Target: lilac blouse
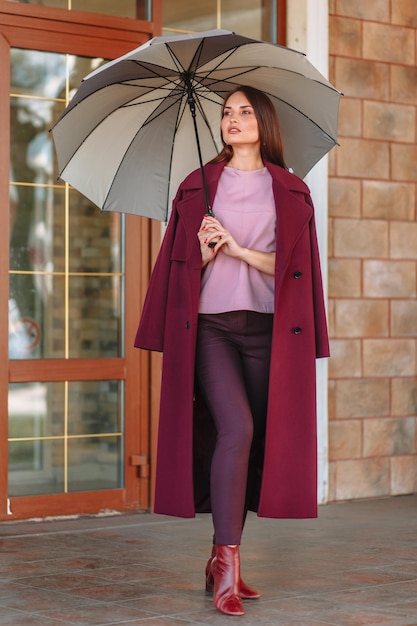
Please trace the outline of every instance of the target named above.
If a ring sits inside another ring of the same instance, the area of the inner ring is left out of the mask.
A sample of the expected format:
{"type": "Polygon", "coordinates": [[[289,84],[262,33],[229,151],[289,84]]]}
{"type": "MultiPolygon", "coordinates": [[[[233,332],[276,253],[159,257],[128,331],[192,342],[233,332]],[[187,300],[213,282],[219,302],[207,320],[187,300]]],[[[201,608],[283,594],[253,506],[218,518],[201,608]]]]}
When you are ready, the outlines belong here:
{"type": "MultiPolygon", "coordinates": [[[[213,206],[213,212],[222,224],[242,247],[267,252],[276,252],[276,213],[272,187],[272,177],[266,168],[247,171],[239,170],[226,166],[220,178],[213,206]]],[[[250,310],[265,313],[274,313],[274,276],[268,275],[250,266],[245,262],[228,256],[220,250],[214,260],[207,265],[203,272],[201,286],[199,308],[200,313],[209,314],[240,310],[250,310]]]]}

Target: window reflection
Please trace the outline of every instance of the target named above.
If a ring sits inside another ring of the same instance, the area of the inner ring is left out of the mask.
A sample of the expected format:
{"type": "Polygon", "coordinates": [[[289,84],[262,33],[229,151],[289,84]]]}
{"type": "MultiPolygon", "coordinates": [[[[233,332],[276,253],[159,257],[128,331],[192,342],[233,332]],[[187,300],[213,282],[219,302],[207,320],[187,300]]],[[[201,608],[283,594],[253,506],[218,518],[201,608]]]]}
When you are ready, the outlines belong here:
{"type": "Polygon", "coordinates": [[[65,277],[48,274],[16,274],[10,282],[9,321],[9,358],[18,359],[45,358],[65,358],[65,277]]]}
{"type": "Polygon", "coordinates": [[[14,383],[9,386],[9,496],[22,496],[26,495],[59,493],[64,491],[64,443],[65,425],[64,414],[65,383],[14,383]]]}
{"type": "Polygon", "coordinates": [[[30,440],[28,441],[10,441],[9,446],[9,497],[17,497],[35,495],[57,494],[65,492],[64,477],[64,440],[30,440]]]}
{"type": "Polygon", "coordinates": [[[120,453],[120,438],[111,437],[70,440],[68,452],[69,458],[69,463],[68,472],[69,476],[68,487],[68,492],[87,491],[119,488],[121,484],[120,453]]]}
{"type": "Polygon", "coordinates": [[[120,381],[73,381],[69,383],[68,394],[68,435],[73,436],[95,436],[105,433],[117,433],[121,431],[122,425],[120,390],[120,381]]]}
{"type": "Polygon", "coordinates": [[[121,313],[120,308],[120,277],[78,276],[70,277],[69,290],[69,358],[110,358],[119,355],[120,339],[119,335],[120,317],[121,313]]]}

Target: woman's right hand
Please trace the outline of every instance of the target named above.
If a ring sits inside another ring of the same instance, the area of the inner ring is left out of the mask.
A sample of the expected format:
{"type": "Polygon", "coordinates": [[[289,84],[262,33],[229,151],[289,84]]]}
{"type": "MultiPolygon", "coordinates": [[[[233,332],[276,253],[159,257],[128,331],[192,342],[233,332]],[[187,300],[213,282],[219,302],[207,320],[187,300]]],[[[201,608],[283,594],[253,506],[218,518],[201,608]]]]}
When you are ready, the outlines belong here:
{"type": "Polygon", "coordinates": [[[199,230],[197,234],[199,240],[202,259],[202,267],[204,267],[217,256],[218,249],[215,244],[217,243],[218,237],[217,232],[213,228],[210,223],[213,218],[206,219],[206,215],[202,221],[199,230]],[[209,245],[210,243],[214,244],[211,248],[209,245]]]}

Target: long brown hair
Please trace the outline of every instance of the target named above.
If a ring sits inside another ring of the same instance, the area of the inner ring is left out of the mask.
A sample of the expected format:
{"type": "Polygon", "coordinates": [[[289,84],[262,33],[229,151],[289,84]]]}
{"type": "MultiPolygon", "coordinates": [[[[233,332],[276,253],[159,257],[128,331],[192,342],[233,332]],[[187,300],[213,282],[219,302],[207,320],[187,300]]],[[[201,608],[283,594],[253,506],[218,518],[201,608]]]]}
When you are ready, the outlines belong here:
{"type": "MultiPolygon", "coordinates": [[[[286,169],[282,139],[278,117],[276,110],[269,97],[263,92],[255,88],[247,86],[238,86],[229,93],[225,99],[222,111],[223,116],[225,106],[230,96],[236,92],[240,92],[244,93],[253,108],[258,124],[259,131],[261,158],[264,162],[267,161],[280,166],[286,169]]],[[[223,140],[223,149],[210,163],[217,163],[225,161],[229,162],[233,155],[233,147],[226,144],[223,140]]]]}

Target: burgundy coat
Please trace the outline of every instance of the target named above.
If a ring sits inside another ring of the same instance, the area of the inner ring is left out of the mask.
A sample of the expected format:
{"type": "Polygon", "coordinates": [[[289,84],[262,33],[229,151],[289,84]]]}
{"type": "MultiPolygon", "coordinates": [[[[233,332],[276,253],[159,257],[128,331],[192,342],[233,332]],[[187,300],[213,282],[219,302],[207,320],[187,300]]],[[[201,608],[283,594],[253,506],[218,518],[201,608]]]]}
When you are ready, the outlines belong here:
{"type": "MultiPolygon", "coordinates": [[[[317,516],[317,467],[315,358],[329,356],[328,338],[313,208],[308,188],[302,180],[280,167],[266,163],[273,180],[273,190],[277,213],[276,234],[275,307],[264,464],[260,470],[259,493],[255,495],[250,509],[257,510],[259,516],[282,518],[304,518],[317,516]]],[[[210,510],[209,483],[210,462],[215,439],[214,426],[195,383],[194,368],[201,270],[201,255],[197,233],[205,211],[200,170],[196,170],[187,177],[178,190],[165,236],[151,278],[135,342],[135,347],[164,352],[163,357],[156,479],[155,512],[182,517],[192,517],[198,512],[210,510]]],[[[222,163],[205,165],[206,180],[211,205],[223,167],[222,163]]]]}

